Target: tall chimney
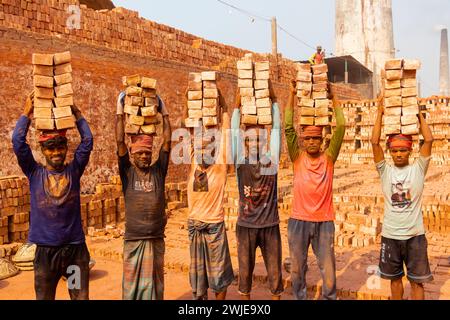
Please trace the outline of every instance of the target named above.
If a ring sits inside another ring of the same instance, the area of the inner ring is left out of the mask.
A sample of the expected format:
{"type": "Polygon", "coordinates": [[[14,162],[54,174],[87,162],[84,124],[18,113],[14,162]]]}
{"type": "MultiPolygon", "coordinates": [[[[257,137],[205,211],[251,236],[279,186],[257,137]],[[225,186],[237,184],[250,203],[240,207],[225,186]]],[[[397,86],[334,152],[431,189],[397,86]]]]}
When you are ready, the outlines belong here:
{"type": "Polygon", "coordinates": [[[441,38],[440,61],[440,94],[444,96],[448,96],[450,92],[449,67],[449,62],[448,39],[448,34],[447,29],[441,29],[441,38]]]}

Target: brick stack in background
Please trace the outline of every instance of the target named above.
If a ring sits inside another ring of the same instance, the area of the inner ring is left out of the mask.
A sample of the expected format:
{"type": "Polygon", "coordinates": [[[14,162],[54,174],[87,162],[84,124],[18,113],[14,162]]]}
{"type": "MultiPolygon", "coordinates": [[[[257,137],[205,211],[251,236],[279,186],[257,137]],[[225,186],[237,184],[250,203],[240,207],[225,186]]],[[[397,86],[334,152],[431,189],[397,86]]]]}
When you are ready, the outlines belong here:
{"type": "Polygon", "coordinates": [[[238,85],[241,97],[241,123],[247,125],[272,125],[272,102],[270,98],[269,82],[270,76],[270,65],[269,61],[253,62],[253,54],[246,54],[243,59],[242,59],[237,62],[238,75],[238,85]]]}
{"type": "Polygon", "coordinates": [[[384,131],[387,135],[396,134],[400,134],[415,135],[419,133],[419,127],[417,115],[419,111],[417,95],[417,84],[416,77],[417,71],[420,67],[420,62],[416,60],[393,59],[385,62],[385,78],[384,83],[385,93],[384,91],[385,99],[384,131]]]}
{"type": "Polygon", "coordinates": [[[220,105],[219,92],[217,87],[218,73],[215,71],[207,71],[200,73],[190,73],[188,83],[188,118],[184,120],[186,127],[191,128],[200,127],[201,123],[205,127],[212,127],[218,125],[218,117],[220,105]]]}
{"type": "Polygon", "coordinates": [[[160,122],[158,115],[158,102],[156,88],[156,80],[148,77],[142,77],[138,75],[137,75],[123,77],[122,83],[126,88],[126,93],[124,111],[126,118],[125,133],[132,135],[142,134],[155,135],[157,131],[157,126],[160,122]]]}
{"type": "Polygon", "coordinates": [[[71,106],[74,105],[73,98],[72,78],[71,55],[69,51],[65,52],[52,54],[33,54],[32,58],[33,68],[34,100],[34,111],[35,125],[37,130],[56,130],[75,128],[75,119],[72,113],[71,106]]]}
{"type": "Polygon", "coordinates": [[[29,225],[30,199],[30,193],[27,179],[24,177],[11,176],[0,178],[0,240],[0,244],[18,241],[26,241],[28,233],[29,225]]]}
{"type": "Polygon", "coordinates": [[[331,102],[328,98],[328,75],[327,77],[328,68],[326,64],[314,65],[312,66],[307,63],[298,63],[297,84],[297,89],[298,105],[300,108],[301,117],[300,118],[300,125],[305,125],[326,126],[330,125],[332,112],[330,111],[331,102]]]}

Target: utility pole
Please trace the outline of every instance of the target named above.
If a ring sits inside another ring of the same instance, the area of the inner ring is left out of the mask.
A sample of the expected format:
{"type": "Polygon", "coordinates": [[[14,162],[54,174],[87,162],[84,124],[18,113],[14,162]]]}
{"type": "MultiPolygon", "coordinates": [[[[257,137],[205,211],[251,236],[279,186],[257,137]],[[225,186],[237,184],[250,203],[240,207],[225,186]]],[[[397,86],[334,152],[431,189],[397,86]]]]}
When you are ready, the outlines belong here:
{"type": "Polygon", "coordinates": [[[277,24],[276,17],[272,17],[271,21],[272,31],[272,56],[273,54],[276,58],[277,56],[277,24]]]}

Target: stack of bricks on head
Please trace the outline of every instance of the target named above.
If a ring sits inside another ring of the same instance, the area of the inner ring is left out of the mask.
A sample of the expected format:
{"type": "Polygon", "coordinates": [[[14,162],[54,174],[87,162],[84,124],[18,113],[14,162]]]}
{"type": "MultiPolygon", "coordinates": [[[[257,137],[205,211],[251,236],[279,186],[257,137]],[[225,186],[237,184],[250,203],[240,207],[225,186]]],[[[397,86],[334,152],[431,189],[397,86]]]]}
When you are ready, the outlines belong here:
{"type": "Polygon", "coordinates": [[[42,131],[48,131],[75,128],[75,119],[72,113],[71,105],[74,105],[73,97],[72,78],[71,55],[67,50],[67,52],[52,54],[33,54],[32,58],[33,70],[34,96],[34,116],[36,129],[42,131]]]}
{"type": "Polygon", "coordinates": [[[311,125],[320,126],[327,126],[331,123],[332,114],[330,110],[331,102],[328,98],[328,68],[326,64],[313,65],[313,66],[307,63],[298,63],[297,84],[297,89],[298,105],[300,108],[301,115],[300,120],[300,125],[305,126],[311,125]]]}
{"type": "Polygon", "coordinates": [[[156,90],[156,80],[138,75],[129,76],[123,77],[123,84],[126,88],[124,112],[126,115],[126,120],[125,133],[129,135],[136,135],[140,134],[153,135],[157,134],[157,126],[160,122],[158,116],[158,102],[156,90]]]}
{"type": "Polygon", "coordinates": [[[252,54],[246,54],[243,59],[237,62],[238,76],[238,86],[240,91],[241,101],[241,123],[245,125],[268,125],[272,124],[272,102],[270,96],[269,84],[270,72],[270,65],[268,61],[257,62],[253,62],[252,54]]]}
{"type": "Polygon", "coordinates": [[[204,127],[213,127],[218,125],[218,110],[220,107],[219,93],[217,87],[218,73],[214,71],[207,71],[200,73],[190,73],[188,83],[188,117],[185,121],[186,128],[198,128],[203,124],[204,127]]]}
{"type": "Polygon", "coordinates": [[[396,59],[386,61],[385,65],[384,98],[385,96],[384,104],[385,108],[384,115],[384,130],[386,135],[398,134],[415,135],[419,133],[418,119],[417,116],[419,112],[417,93],[417,87],[416,74],[421,65],[420,61],[416,60],[411,60],[396,59]]]}

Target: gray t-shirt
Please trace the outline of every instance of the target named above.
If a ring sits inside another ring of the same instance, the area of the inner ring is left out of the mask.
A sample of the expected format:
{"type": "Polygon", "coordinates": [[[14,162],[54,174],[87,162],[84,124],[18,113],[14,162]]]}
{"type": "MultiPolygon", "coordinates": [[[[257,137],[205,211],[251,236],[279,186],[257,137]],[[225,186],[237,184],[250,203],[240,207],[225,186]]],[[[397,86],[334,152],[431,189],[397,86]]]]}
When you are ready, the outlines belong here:
{"type": "Polygon", "coordinates": [[[382,189],[384,196],[384,216],[382,232],[382,236],[388,238],[398,240],[407,240],[415,236],[421,235],[425,233],[423,224],[422,205],[422,198],[426,173],[428,168],[431,157],[424,157],[420,156],[413,164],[405,167],[397,167],[389,164],[384,160],[376,164],[377,170],[380,174],[382,185],[382,189]]]}

